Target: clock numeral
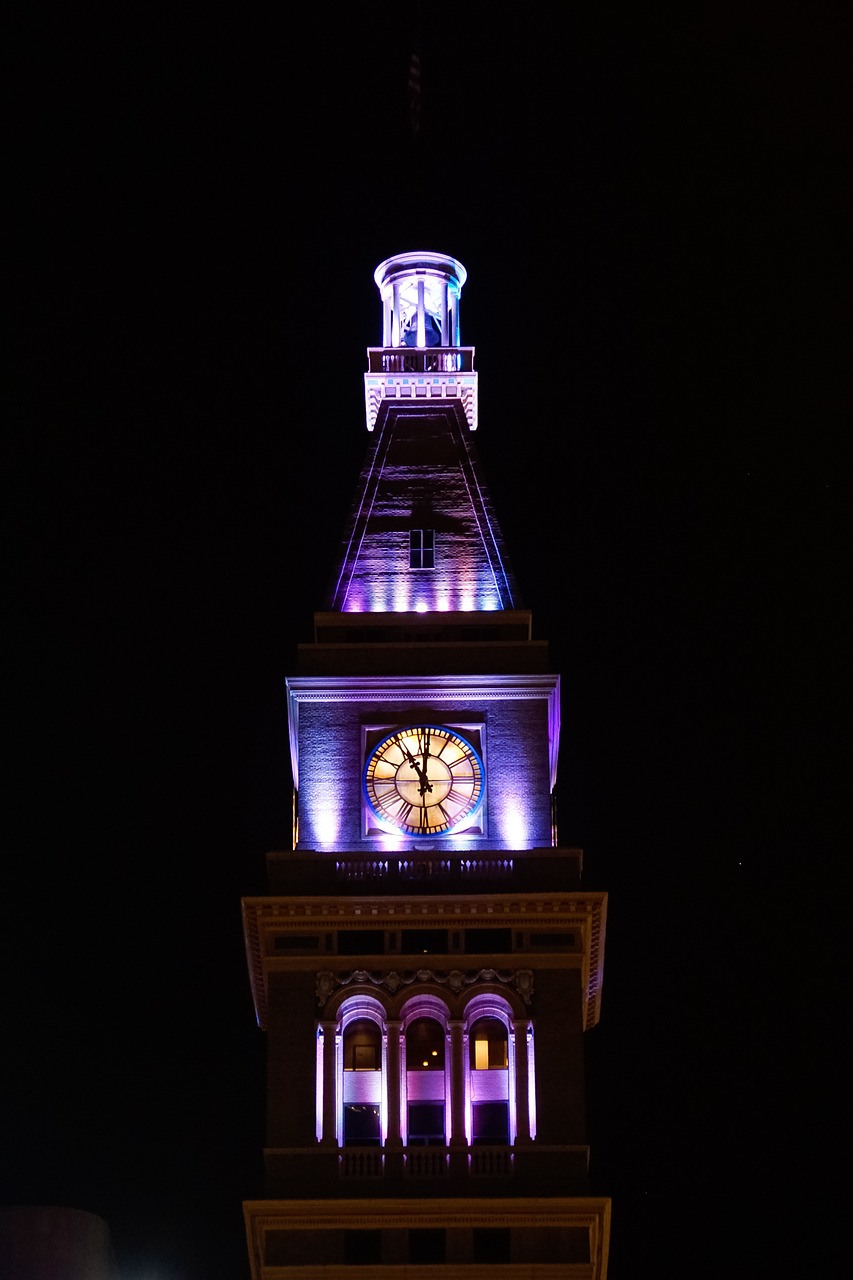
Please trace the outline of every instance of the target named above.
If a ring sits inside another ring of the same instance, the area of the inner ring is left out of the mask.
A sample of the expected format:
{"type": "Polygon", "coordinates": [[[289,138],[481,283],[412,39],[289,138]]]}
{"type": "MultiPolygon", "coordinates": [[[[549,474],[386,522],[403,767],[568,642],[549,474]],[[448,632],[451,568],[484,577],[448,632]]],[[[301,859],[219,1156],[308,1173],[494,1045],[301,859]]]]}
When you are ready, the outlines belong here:
{"type": "Polygon", "coordinates": [[[436,805],[433,805],[433,809],[438,810],[429,826],[430,832],[447,831],[455,821],[440,802],[436,805]],[[441,819],[437,816],[441,812],[441,819]]]}
{"type": "Polygon", "coordinates": [[[392,806],[388,806],[389,812],[391,812],[396,820],[402,823],[408,823],[414,806],[400,797],[399,802],[396,807],[392,806]]]}
{"type": "Polygon", "coordinates": [[[426,830],[431,833],[436,833],[447,829],[449,822],[448,816],[439,802],[429,808],[426,812],[426,830]]]}

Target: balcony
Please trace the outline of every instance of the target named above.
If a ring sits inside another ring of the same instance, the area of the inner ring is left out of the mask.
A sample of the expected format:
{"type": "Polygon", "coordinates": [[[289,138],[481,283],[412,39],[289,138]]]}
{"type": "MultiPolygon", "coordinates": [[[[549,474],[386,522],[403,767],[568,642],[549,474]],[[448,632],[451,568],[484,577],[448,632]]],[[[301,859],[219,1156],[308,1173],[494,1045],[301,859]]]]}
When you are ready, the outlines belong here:
{"type": "Polygon", "coordinates": [[[546,847],[516,851],[479,849],[475,852],[421,850],[382,853],[347,850],[333,854],[309,850],[272,852],[266,855],[271,892],[294,894],[316,893],[348,896],[369,893],[382,895],[405,894],[434,894],[436,890],[454,893],[507,891],[516,892],[568,891],[579,888],[582,856],[578,849],[546,847]]]}
{"type": "Polygon", "coordinates": [[[394,348],[368,348],[368,373],[376,374],[472,373],[474,366],[474,347],[440,347],[424,348],[398,347],[394,348]]]}
{"type": "Polygon", "coordinates": [[[300,1199],[328,1195],[330,1186],[337,1184],[337,1196],[349,1197],[435,1194],[440,1184],[441,1195],[486,1196],[503,1194],[522,1195],[551,1195],[557,1185],[568,1195],[585,1194],[588,1185],[588,1146],[547,1146],[528,1142],[514,1146],[427,1146],[343,1147],[318,1145],[312,1148],[268,1148],[265,1153],[268,1195],[300,1199]]]}
{"type": "Polygon", "coordinates": [[[476,430],[478,418],[477,399],[477,375],[474,369],[474,347],[384,347],[368,349],[368,371],[364,374],[366,419],[368,430],[374,430],[382,401],[404,403],[449,400],[461,405],[470,431],[476,430]]]}

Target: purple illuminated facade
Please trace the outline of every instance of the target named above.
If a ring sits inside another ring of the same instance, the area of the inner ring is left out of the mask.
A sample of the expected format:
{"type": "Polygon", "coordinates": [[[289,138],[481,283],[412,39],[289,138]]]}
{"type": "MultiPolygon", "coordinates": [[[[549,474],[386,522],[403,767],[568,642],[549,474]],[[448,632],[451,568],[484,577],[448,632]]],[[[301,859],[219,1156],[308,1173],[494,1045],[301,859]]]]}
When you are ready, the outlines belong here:
{"type": "Polygon", "coordinates": [[[582,1038],[600,1014],[607,895],[581,890],[581,851],[559,846],[553,809],[560,733],[560,682],[522,604],[471,436],[479,425],[473,349],[460,346],[460,299],[467,272],[448,255],[414,252],[392,257],[377,267],[383,346],[368,349],[365,398],[368,449],[324,604],[287,685],[294,814],[292,848],[268,854],[268,894],[243,903],[247,955],[258,1019],[268,1042],[266,1198],[244,1205],[253,1280],[304,1280],[321,1265],[326,1280],[361,1274],[475,1276],[500,1261],[510,1280],[605,1280],[610,1202],[588,1194],[582,1038]]]}

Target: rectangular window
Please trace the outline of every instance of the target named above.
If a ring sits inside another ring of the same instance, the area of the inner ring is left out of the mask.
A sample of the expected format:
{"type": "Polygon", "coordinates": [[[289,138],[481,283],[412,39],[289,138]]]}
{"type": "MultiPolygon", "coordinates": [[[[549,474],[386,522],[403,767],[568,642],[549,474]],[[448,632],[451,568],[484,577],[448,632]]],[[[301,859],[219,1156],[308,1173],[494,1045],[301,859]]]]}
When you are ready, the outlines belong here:
{"type": "Polygon", "coordinates": [[[350,1104],[344,1106],[344,1146],[379,1146],[381,1141],[379,1108],[368,1105],[350,1104]]]}
{"type": "Polygon", "coordinates": [[[408,1234],[409,1248],[408,1252],[409,1262],[415,1265],[433,1265],[445,1263],[445,1232],[443,1228],[410,1228],[408,1234]]]}
{"type": "Polygon", "coordinates": [[[473,1041],[473,1058],[472,1065],[475,1070],[482,1070],[505,1069],[508,1065],[508,1050],[506,1036],[488,1036],[475,1033],[473,1041]]]}
{"type": "Polygon", "coordinates": [[[381,1231],[374,1229],[346,1229],[344,1233],[344,1265],[368,1266],[381,1264],[381,1231]]]}
{"type": "Polygon", "coordinates": [[[444,1103],[437,1103],[422,1102],[408,1104],[408,1145],[445,1146],[444,1123],[444,1103]]]}
{"type": "Polygon", "coordinates": [[[448,952],[448,934],[446,930],[430,929],[401,930],[401,949],[403,953],[424,954],[443,954],[448,952]]]}
{"type": "Polygon", "coordinates": [[[339,955],[355,955],[382,954],[384,950],[384,932],[380,930],[342,930],[338,932],[337,949],[339,955]]]}
{"type": "Polygon", "coordinates": [[[481,1228],[473,1228],[473,1257],[475,1263],[503,1264],[511,1261],[511,1241],[510,1230],[506,1228],[481,1228]]]}
{"type": "Polygon", "coordinates": [[[469,954],[485,954],[494,955],[512,952],[512,933],[510,929],[500,928],[485,928],[481,929],[465,929],[465,951],[469,954]]]}
{"type": "Polygon", "coordinates": [[[472,1111],[474,1145],[505,1145],[508,1140],[508,1103],[491,1101],[474,1104],[472,1111]]]}
{"type": "Polygon", "coordinates": [[[277,935],[274,940],[275,950],[279,952],[286,951],[298,952],[315,951],[320,950],[320,940],[319,936],[299,935],[277,935]]]}
{"type": "Polygon", "coordinates": [[[433,529],[411,529],[410,534],[410,569],[433,569],[435,565],[435,535],[433,529]]]}
{"type": "Polygon", "coordinates": [[[364,1070],[374,1071],[379,1069],[377,1046],[370,1044],[355,1044],[353,1047],[353,1069],[357,1071],[364,1070]]]}
{"type": "Polygon", "coordinates": [[[574,947],[574,935],[569,932],[530,932],[530,946],[543,949],[554,950],[565,950],[574,947]]]}

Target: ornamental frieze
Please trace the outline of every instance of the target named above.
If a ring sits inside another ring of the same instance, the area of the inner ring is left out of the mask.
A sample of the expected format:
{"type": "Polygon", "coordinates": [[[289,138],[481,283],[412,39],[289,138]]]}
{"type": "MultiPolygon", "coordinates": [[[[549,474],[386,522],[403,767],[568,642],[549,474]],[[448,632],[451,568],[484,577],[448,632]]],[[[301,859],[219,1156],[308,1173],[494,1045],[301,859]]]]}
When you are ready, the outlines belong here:
{"type": "Polygon", "coordinates": [[[393,970],[387,972],[356,970],[336,972],[330,970],[318,971],[316,979],[316,997],[320,1008],[338,988],[351,985],[366,986],[385,989],[392,995],[402,988],[416,983],[423,984],[431,983],[445,986],[457,996],[464,988],[476,983],[485,983],[509,986],[515,990],[527,1006],[531,1005],[533,995],[533,972],[529,970],[500,970],[484,968],[477,970],[458,970],[442,971],[427,969],[401,971],[393,970]]]}

